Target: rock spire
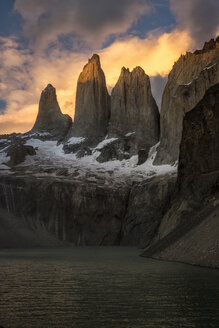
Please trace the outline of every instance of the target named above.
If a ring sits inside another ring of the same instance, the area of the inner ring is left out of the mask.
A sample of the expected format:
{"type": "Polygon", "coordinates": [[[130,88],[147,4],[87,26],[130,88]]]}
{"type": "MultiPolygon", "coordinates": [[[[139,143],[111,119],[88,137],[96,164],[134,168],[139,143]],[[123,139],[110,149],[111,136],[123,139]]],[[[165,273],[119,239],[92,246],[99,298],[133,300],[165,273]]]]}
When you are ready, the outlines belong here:
{"type": "Polygon", "coordinates": [[[151,92],[151,87],[149,78],[141,67],[137,67],[131,72],[127,69],[123,67],[121,71],[121,74],[117,83],[112,91],[111,98],[111,116],[109,128],[110,134],[116,136],[123,135],[123,136],[134,132],[141,146],[146,144],[150,147],[158,142],[159,138],[159,111],[151,92]]]}
{"type": "Polygon", "coordinates": [[[51,134],[53,136],[63,137],[68,131],[72,123],[72,119],[67,115],[62,114],[61,110],[58,103],[56,93],[56,89],[49,83],[46,88],[42,91],[40,100],[39,105],[39,109],[37,118],[33,128],[32,128],[31,132],[44,133],[46,132],[51,134]]]}
{"type": "Polygon", "coordinates": [[[77,85],[76,100],[75,114],[74,125],[72,131],[72,135],[79,136],[103,136],[107,133],[107,128],[110,115],[110,97],[107,90],[105,76],[100,63],[100,57],[95,53],[92,57],[84,67],[79,77],[77,85]]]}

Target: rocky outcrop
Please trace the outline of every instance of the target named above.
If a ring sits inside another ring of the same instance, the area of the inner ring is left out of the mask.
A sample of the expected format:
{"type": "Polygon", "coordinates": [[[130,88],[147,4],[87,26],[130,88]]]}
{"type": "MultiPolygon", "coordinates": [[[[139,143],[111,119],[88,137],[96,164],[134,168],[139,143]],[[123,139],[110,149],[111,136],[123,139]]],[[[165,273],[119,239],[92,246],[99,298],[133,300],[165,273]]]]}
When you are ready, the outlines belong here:
{"type": "Polygon", "coordinates": [[[131,72],[127,69],[123,67],[118,81],[112,91],[111,98],[111,115],[109,127],[109,136],[123,137],[134,132],[136,141],[136,146],[135,153],[137,153],[139,149],[146,149],[147,152],[150,147],[157,143],[159,139],[159,112],[155,101],[152,95],[149,77],[147,76],[142,68],[137,67],[131,72]]]}
{"type": "Polygon", "coordinates": [[[35,149],[31,146],[25,145],[23,140],[22,139],[18,137],[14,137],[9,147],[8,146],[7,154],[10,158],[9,162],[6,164],[12,167],[13,167],[20,164],[25,161],[27,155],[34,156],[36,153],[35,149]]]}
{"type": "Polygon", "coordinates": [[[219,145],[219,83],[209,89],[206,93],[204,97],[194,109],[185,115],[183,126],[182,142],[180,147],[179,166],[175,197],[170,208],[163,217],[161,224],[158,230],[157,236],[151,246],[145,251],[144,255],[163,259],[183,261],[194,264],[213,266],[219,267],[218,259],[219,255],[218,235],[219,231],[218,219],[219,215],[219,191],[218,187],[219,181],[219,157],[218,153],[219,145]]]}
{"type": "MultiPolygon", "coordinates": [[[[126,136],[122,136],[115,138],[106,139],[107,143],[99,148],[97,144],[96,150],[100,152],[100,154],[96,159],[97,161],[101,163],[114,160],[120,160],[118,161],[126,160],[133,156],[137,154],[138,148],[137,146],[135,133],[126,136]]],[[[146,152],[146,159],[148,154],[148,153],[148,149],[146,152]]]]}
{"type": "Polygon", "coordinates": [[[218,42],[214,41],[211,41],[204,46],[203,50],[193,53],[188,53],[180,57],[178,61],[174,65],[172,70],[169,75],[167,84],[165,88],[162,100],[161,113],[161,129],[160,144],[154,164],[158,165],[162,164],[173,163],[177,161],[179,156],[179,146],[181,141],[183,117],[188,112],[202,99],[207,89],[219,82],[218,66],[219,50],[218,42]]]}
{"type": "Polygon", "coordinates": [[[110,97],[107,90],[106,86],[106,82],[104,73],[101,67],[100,60],[98,55],[94,54],[90,60],[89,58],[88,64],[84,66],[83,70],[80,75],[78,81],[77,85],[76,102],[74,124],[69,136],[75,136],[102,137],[106,135],[108,123],[110,115],[110,97]]]}
{"type": "Polygon", "coordinates": [[[31,132],[36,133],[48,133],[55,137],[61,138],[66,135],[66,134],[70,128],[72,123],[72,119],[67,115],[62,114],[61,110],[58,103],[55,88],[49,83],[46,88],[42,91],[39,105],[39,109],[37,118],[33,128],[32,128],[31,132]]]}
{"type": "Polygon", "coordinates": [[[202,49],[201,50],[197,50],[193,53],[196,54],[202,54],[211,50],[216,49],[217,45],[217,44],[219,41],[219,36],[215,39],[217,40],[211,39],[210,41],[206,42],[205,43],[202,49]]]}

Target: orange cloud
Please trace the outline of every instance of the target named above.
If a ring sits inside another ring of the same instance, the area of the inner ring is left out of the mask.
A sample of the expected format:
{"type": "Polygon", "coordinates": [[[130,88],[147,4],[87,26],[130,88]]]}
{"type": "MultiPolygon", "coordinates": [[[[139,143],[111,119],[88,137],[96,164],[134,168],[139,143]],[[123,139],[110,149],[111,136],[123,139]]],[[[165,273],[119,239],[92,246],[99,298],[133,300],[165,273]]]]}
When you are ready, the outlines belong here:
{"type": "Polygon", "coordinates": [[[128,67],[132,69],[137,66],[141,66],[149,76],[154,76],[158,75],[165,76],[169,73],[174,63],[182,53],[189,49],[191,42],[189,35],[185,32],[176,30],[170,33],[165,33],[160,35],[154,34],[149,35],[149,37],[145,39],[140,39],[136,37],[118,41],[114,43],[109,47],[101,51],[100,50],[102,66],[105,72],[108,85],[113,86],[117,82],[122,66],[128,67]]]}
{"type": "Polygon", "coordinates": [[[5,115],[0,115],[0,133],[2,134],[6,134],[16,132],[25,132],[29,131],[33,124],[33,121],[37,114],[37,110],[36,103],[32,105],[23,107],[22,110],[18,111],[17,110],[12,108],[7,110],[5,115]]]}
{"type": "MultiPolygon", "coordinates": [[[[33,126],[37,113],[39,99],[42,89],[49,83],[53,84],[57,90],[58,101],[63,112],[68,114],[73,117],[74,115],[74,107],[77,79],[90,54],[84,53],[71,53],[63,49],[55,48],[46,56],[42,54],[32,55],[26,50],[21,50],[18,46],[15,39],[8,39],[0,38],[0,42],[4,43],[0,57],[0,63],[3,65],[0,73],[0,99],[4,99],[7,103],[7,107],[4,114],[0,115],[0,133],[23,132],[28,131],[33,126]]],[[[130,37],[118,40],[108,47],[102,50],[96,51],[101,57],[101,63],[106,75],[107,84],[110,90],[114,86],[118,79],[122,65],[132,69],[136,66],[141,66],[149,76],[154,76],[159,75],[164,76],[168,74],[173,64],[181,54],[190,48],[191,40],[186,32],[176,30],[170,33],[159,34],[155,32],[144,39],[140,39],[136,37],[130,37]]]]}

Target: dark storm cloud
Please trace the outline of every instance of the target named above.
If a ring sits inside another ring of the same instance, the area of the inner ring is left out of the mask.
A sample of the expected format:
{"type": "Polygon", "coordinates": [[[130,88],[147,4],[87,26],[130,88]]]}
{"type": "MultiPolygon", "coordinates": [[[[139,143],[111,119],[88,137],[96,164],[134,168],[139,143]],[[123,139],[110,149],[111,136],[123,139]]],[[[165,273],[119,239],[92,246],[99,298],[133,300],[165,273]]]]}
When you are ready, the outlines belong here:
{"type": "Polygon", "coordinates": [[[37,43],[42,45],[47,42],[55,41],[58,36],[72,33],[77,35],[86,41],[94,42],[97,44],[102,42],[109,36],[126,32],[138,18],[148,12],[149,8],[144,0],[71,0],[21,0],[16,0],[14,8],[20,13],[24,20],[24,33],[37,43]]]}
{"type": "Polygon", "coordinates": [[[170,5],[172,10],[175,15],[178,23],[182,29],[188,30],[191,36],[194,40],[195,45],[202,46],[203,41],[208,41],[210,38],[215,37],[219,30],[219,22],[218,18],[219,14],[219,0],[185,0],[181,1],[177,0],[170,0],[170,5]]]}

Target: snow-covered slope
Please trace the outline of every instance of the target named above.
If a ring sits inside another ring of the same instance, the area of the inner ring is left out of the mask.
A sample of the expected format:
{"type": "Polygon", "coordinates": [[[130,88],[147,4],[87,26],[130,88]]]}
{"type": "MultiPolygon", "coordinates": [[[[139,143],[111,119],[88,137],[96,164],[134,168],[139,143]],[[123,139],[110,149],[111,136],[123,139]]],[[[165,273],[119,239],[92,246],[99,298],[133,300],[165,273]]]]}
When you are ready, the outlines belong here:
{"type": "MultiPolygon", "coordinates": [[[[92,154],[89,156],[85,156],[77,159],[76,154],[65,154],[62,143],[58,145],[56,141],[50,140],[44,140],[32,137],[27,139],[25,145],[34,147],[36,151],[36,155],[32,156],[26,156],[26,160],[17,167],[17,169],[22,169],[22,173],[32,173],[39,176],[50,175],[56,175],[58,169],[62,168],[66,169],[65,176],[71,177],[77,170],[78,174],[78,177],[86,176],[87,172],[94,173],[92,174],[102,176],[109,175],[113,179],[120,177],[122,182],[123,179],[139,179],[176,172],[177,166],[164,165],[158,166],[153,166],[153,161],[156,155],[156,151],[159,144],[152,147],[149,153],[149,157],[145,163],[141,165],[137,165],[138,159],[138,155],[133,156],[129,159],[120,161],[116,160],[100,163],[96,160],[100,153],[100,149],[105,145],[113,142],[116,138],[105,139],[94,148],[92,150],[92,154]]],[[[10,169],[6,164],[9,159],[7,156],[7,147],[0,151],[0,170],[5,170],[5,169],[13,171],[15,169],[10,169]]],[[[77,144],[83,142],[83,138],[73,138],[68,141],[72,144],[77,144]]]]}

